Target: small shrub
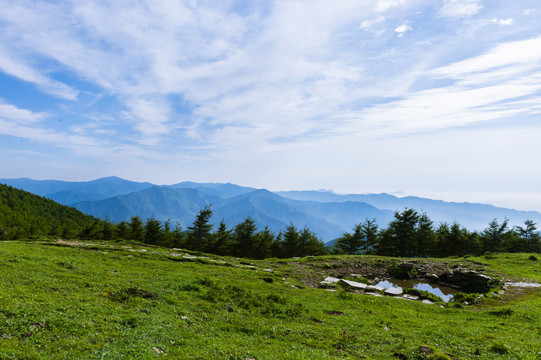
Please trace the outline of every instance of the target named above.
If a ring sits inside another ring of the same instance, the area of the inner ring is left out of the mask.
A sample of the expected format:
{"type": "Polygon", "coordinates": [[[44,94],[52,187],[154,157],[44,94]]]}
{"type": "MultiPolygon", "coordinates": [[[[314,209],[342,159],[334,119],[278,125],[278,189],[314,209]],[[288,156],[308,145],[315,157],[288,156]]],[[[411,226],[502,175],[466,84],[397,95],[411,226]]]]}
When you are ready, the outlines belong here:
{"type": "Polygon", "coordinates": [[[427,359],[434,360],[451,360],[451,359],[448,355],[436,352],[435,353],[427,357],[427,359]]]}
{"type": "Polygon", "coordinates": [[[178,287],[178,291],[189,291],[198,292],[201,290],[199,286],[197,284],[191,283],[187,283],[183,284],[178,287]]]}
{"type": "Polygon", "coordinates": [[[113,293],[109,295],[109,298],[114,301],[123,302],[133,297],[139,297],[145,299],[155,299],[159,297],[159,295],[147,291],[143,289],[131,288],[123,289],[113,293]]]}
{"type": "Polygon", "coordinates": [[[197,280],[198,283],[208,288],[207,291],[200,295],[203,299],[213,303],[223,303],[223,306],[227,311],[232,312],[239,308],[244,310],[258,312],[264,315],[275,317],[297,317],[304,313],[306,309],[304,305],[299,303],[291,303],[286,297],[273,293],[265,295],[257,292],[230,285],[223,286],[207,278],[197,280]]]}
{"type": "Polygon", "coordinates": [[[73,270],[78,269],[70,262],[59,262],[56,264],[67,269],[73,270]]]}
{"type": "Polygon", "coordinates": [[[490,288],[490,290],[488,291],[496,292],[500,290],[501,290],[504,285],[504,283],[499,277],[495,277],[488,281],[488,285],[490,288]]]}
{"type": "Polygon", "coordinates": [[[478,304],[481,298],[479,294],[475,293],[459,293],[454,295],[451,301],[456,304],[478,304]]]}
{"type": "Polygon", "coordinates": [[[331,264],[327,263],[323,265],[323,268],[328,269],[336,269],[340,267],[340,265],[338,264],[331,264]]]}
{"type": "Polygon", "coordinates": [[[506,308],[505,309],[495,310],[489,312],[489,314],[497,316],[508,317],[512,315],[514,311],[512,309],[506,308]]]}
{"type": "Polygon", "coordinates": [[[508,354],[509,352],[508,348],[503,344],[499,343],[495,343],[488,349],[491,351],[498,354],[503,355],[508,354]]]}
{"type": "Polygon", "coordinates": [[[406,267],[407,264],[400,264],[394,263],[388,268],[388,272],[392,278],[407,280],[407,279],[414,278],[418,275],[417,269],[414,267],[406,267]]]}
{"type": "Polygon", "coordinates": [[[403,293],[417,296],[422,300],[428,300],[432,302],[443,302],[443,300],[438,296],[429,292],[424,290],[420,290],[412,288],[407,288],[402,290],[405,292],[403,293]]]}
{"type": "Polygon", "coordinates": [[[199,278],[195,280],[195,284],[201,285],[212,288],[217,286],[217,284],[215,280],[205,277],[203,278],[199,278]]]}
{"type": "Polygon", "coordinates": [[[348,300],[353,298],[353,295],[350,293],[342,289],[339,289],[336,293],[338,298],[345,300],[348,300]]]}

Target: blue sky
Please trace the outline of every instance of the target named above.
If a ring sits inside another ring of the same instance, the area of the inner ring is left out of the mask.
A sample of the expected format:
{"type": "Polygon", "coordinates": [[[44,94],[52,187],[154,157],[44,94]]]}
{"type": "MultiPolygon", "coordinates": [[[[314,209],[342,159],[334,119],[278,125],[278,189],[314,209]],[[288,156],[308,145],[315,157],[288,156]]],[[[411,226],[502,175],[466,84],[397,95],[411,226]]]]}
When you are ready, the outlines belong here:
{"type": "Polygon", "coordinates": [[[541,119],[541,6],[538,1],[461,0],[211,1],[150,0],[146,1],[0,1],[0,178],[28,177],[36,179],[88,180],[113,175],[133,180],[169,184],[187,180],[205,182],[229,182],[274,190],[326,188],[342,193],[386,192],[456,201],[482,202],[522,209],[541,210],[541,119]]]}

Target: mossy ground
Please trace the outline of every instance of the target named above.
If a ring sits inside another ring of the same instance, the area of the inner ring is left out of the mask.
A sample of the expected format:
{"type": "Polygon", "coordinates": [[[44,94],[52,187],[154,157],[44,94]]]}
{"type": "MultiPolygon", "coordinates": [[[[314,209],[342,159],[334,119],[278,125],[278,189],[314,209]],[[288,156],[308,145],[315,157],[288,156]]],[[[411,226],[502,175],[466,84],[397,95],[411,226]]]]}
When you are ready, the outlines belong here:
{"type": "MultiPolygon", "coordinates": [[[[146,248],[128,244],[98,244],[94,246],[22,241],[18,242],[0,242],[0,359],[144,359],[157,358],[190,359],[326,359],[349,358],[384,359],[395,358],[424,359],[418,347],[425,345],[452,359],[541,359],[541,299],[539,290],[531,289],[509,296],[495,297],[476,306],[459,308],[428,305],[413,301],[348,293],[343,291],[331,292],[306,286],[307,280],[321,279],[326,264],[355,262],[356,257],[329,257],[312,259],[249,261],[211,256],[204,258],[184,257],[185,252],[159,248],[146,248]],[[304,266],[308,263],[322,266],[304,266]]],[[[504,278],[541,282],[541,261],[528,260],[531,254],[503,254],[489,257],[444,259],[455,263],[476,262],[504,278]]]]}

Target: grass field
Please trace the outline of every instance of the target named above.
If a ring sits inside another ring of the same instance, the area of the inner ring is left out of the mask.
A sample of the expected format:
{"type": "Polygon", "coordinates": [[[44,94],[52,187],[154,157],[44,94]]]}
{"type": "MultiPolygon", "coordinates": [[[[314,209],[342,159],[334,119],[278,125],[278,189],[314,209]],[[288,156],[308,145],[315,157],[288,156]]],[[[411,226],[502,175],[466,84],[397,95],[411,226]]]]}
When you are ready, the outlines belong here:
{"type": "MultiPolygon", "coordinates": [[[[350,293],[340,290],[332,292],[307,286],[326,276],[326,270],[361,261],[373,261],[376,257],[329,256],[321,258],[255,261],[211,256],[194,256],[180,250],[145,247],[125,243],[84,245],[51,241],[20,242],[0,242],[0,359],[147,359],[160,358],[183,359],[329,359],[349,358],[382,359],[422,359],[428,357],[418,349],[423,345],[435,350],[432,359],[541,359],[541,290],[535,289],[515,290],[491,297],[476,306],[428,305],[415,301],[350,293]]],[[[482,264],[489,273],[511,280],[541,282],[541,260],[530,260],[531,254],[497,254],[484,257],[431,260],[458,263],[482,264]]]]}

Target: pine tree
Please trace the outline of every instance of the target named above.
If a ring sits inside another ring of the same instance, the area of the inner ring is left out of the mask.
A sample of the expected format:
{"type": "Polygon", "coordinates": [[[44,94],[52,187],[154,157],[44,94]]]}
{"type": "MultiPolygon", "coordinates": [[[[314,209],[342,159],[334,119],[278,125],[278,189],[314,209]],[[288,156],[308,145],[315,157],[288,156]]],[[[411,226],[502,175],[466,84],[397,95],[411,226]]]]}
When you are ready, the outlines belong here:
{"type": "Polygon", "coordinates": [[[236,225],[234,231],[234,242],[236,250],[236,256],[254,258],[256,254],[256,231],[257,229],[254,220],[249,217],[245,219],[245,221],[236,225]]]}
{"type": "Polygon", "coordinates": [[[129,237],[133,240],[134,240],[138,242],[143,242],[144,240],[144,230],[143,223],[140,217],[136,216],[132,216],[130,221],[128,227],[129,225],[129,237]]]}
{"type": "Polygon", "coordinates": [[[209,205],[199,212],[192,226],[188,227],[187,241],[187,245],[190,249],[200,251],[207,247],[212,228],[212,224],[209,223],[212,211],[209,205]]]}
{"type": "Polygon", "coordinates": [[[520,248],[516,251],[525,252],[541,252],[541,239],[540,235],[537,231],[536,224],[531,220],[526,220],[523,227],[518,227],[517,229],[520,241],[519,246],[520,248]]]}
{"type": "Polygon", "coordinates": [[[363,235],[364,239],[364,244],[362,253],[366,254],[370,253],[374,253],[376,251],[376,247],[379,241],[379,235],[378,226],[375,219],[369,220],[367,217],[361,225],[361,231],[363,235]]]}
{"type": "Polygon", "coordinates": [[[217,230],[213,235],[210,248],[209,247],[209,252],[220,255],[233,255],[234,249],[234,244],[232,244],[232,237],[231,230],[228,230],[225,222],[222,218],[217,230]]]}
{"type": "Polygon", "coordinates": [[[273,246],[275,240],[275,236],[267,225],[264,229],[256,234],[257,249],[255,253],[255,258],[260,259],[264,259],[272,256],[273,246]]]}
{"type": "Polygon", "coordinates": [[[158,245],[163,243],[163,229],[161,223],[156,218],[152,217],[146,220],[144,228],[144,242],[148,244],[158,245]]]}
{"type": "Polygon", "coordinates": [[[297,256],[299,249],[299,234],[297,228],[291,223],[290,223],[283,234],[282,239],[282,248],[281,255],[286,258],[291,257],[297,256]]]}

